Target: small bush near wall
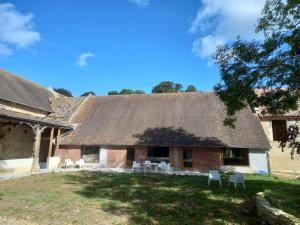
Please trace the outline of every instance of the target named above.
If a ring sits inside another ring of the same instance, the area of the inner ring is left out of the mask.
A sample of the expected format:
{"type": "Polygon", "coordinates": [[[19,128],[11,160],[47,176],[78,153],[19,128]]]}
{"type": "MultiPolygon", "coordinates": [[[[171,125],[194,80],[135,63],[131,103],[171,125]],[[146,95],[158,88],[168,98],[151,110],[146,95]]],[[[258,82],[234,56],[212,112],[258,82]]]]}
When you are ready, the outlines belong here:
{"type": "Polygon", "coordinates": [[[294,216],[285,212],[282,210],[272,207],[268,201],[266,200],[265,195],[263,192],[259,192],[256,197],[256,201],[257,211],[258,217],[260,224],[281,225],[300,225],[300,220],[294,216]]]}

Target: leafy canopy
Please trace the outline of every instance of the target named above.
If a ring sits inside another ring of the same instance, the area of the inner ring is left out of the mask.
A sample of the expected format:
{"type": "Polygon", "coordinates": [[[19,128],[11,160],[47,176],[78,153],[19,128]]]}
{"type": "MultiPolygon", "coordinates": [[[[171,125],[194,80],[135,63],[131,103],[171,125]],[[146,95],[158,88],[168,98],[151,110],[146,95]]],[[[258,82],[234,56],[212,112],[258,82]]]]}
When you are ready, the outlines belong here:
{"type": "Polygon", "coordinates": [[[180,92],[182,89],[182,85],[180,84],[169,81],[165,81],[161,82],[152,89],[152,93],[173,93],[180,92]]]}
{"type": "MultiPolygon", "coordinates": [[[[261,32],[265,35],[263,41],[245,41],[238,38],[233,44],[218,47],[215,57],[221,76],[221,82],[215,86],[215,91],[227,106],[227,119],[224,121],[225,125],[233,127],[236,119],[235,114],[249,105],[253,107],[263,107],[262,115],[268,114],[276,116],[284,114],[292,110],[297,110],[300,97],[300,0],[267,0],[256,28],[256,32],[261,32]],[[254,90],[260,89],[260,95],[254,90]]],[[[299,130],[295,124],[294,126],[290,127],[285,139],[284,138],[280,146],[284,147],[288,144],[292,149],[292,156],[295,152],[300,153],[300,145],[297,141],[297,136],[300,136],[299,130]]]]}
{"type": "Polygon", "coordinates": [[[195,86],[193,85],[189,85],[185,91],[186,92],[197,92],[197,90],[195,86]]]}
{"type": "Polygon", "coordinates": [[[63,95],[67,97],[73,97],[72,93],[70,93],[72,92],[64,88],[53,88],[54,91],[63,95]]]}
{"type": "Polygon", "coordinates": [[[108,95],[123,95],[138,94],[145,94],[145,92],[141,90],[124,89],[123,89],[119,92],[117,91],[110,91],[109,90],[108,95]]]}
{"type": "Polygon", "coordinates": [[[85,97],[89,95],[97,96],[96,95],[96,93],[92,91],[87,91],[89,92],[84,92],[81,96],[81,97],[85,97]]]}

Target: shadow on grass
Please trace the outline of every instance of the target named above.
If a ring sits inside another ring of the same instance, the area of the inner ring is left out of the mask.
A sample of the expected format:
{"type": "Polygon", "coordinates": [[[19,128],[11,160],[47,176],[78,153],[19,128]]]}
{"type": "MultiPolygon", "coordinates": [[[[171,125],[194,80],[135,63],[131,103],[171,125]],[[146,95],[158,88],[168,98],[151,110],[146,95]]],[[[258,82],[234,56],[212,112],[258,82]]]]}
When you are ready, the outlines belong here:
{"type": "Polygon", "coordinates": [[[83,172],[76,174],[70,174],[66,175],[67,183],[72,184],[79,184],[83,187],[76,193],[87,198],[92,198],[98,200],[103,210],[116,215],[127,215],[129,224],[232,224],[256,224],[255,194],[266,189],[278,189],[285,191],[300,189],[299,183],[295,184],[284,182],[273,178],[252,176],[246,181],[246,192],[240,187],[236,192],[232,187],[227,189],[227,177],[223,176],[225,186],[221,189],[216,182],[209,187],[207,185],[207,178],[203,177],[189,176],[170,176],[154,175],[132,174],[120,174],[83,172]]]}

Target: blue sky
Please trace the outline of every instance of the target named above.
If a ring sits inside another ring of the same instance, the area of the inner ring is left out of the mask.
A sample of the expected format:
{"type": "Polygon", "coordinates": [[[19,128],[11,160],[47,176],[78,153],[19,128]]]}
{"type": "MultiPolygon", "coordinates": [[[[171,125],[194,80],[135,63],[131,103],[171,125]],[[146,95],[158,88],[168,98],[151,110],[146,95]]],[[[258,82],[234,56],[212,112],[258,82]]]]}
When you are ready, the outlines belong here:
{"type": "Polygon", "coordinates": [[[254,34],[254,26],[263,5],[263,0],[90,0],[48,0],[4,1],[0,0],[0,67],[24,77],[47,87],[63,87],[71,90],[73,94],[79,95],[86,91],[94,91],[99,95],[104,95],[111,90],[119,90],[123,88],[141,89],[150,93],[152,88],[161,81],[169,80],[185,85],[194,84],[199,90],[208,91],[219,81],[218,69],[212,64],[210,56],[214,51],[216,45],[230,43],[238,34],[247,39],[260,38],[259,34],[254,34]]]}

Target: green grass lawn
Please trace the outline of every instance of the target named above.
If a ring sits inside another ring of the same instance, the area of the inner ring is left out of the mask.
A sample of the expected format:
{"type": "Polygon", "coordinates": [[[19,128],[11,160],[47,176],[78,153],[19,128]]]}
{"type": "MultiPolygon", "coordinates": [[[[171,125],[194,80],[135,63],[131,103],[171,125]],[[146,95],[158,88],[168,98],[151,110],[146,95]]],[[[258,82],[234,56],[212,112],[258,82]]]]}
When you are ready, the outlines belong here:
{"type": "Polygon", "coordinates": [[[295,216],[300,217],[300,180],[284,180],[268,177],[250,175],[246,177],[246,192],[240,186],[236,192],[233,187],[227,188],[227,176],[223,176],[224,188],[220,188],[217,183],[212,183],[211,187],[207,187],[207,178],[195,176],[171,176],[155,175],[84,172],[77,173],[51,174],[39,175],[13,180],[0,182],[0,217],[23,221],[27,224],[49,224],[53,225],[70,224],[165,224],[256,224],[255,193],[266,190],[268,198],[273,199],[276,204],[295,216]]]}

